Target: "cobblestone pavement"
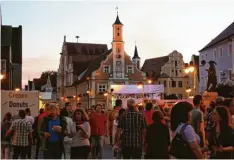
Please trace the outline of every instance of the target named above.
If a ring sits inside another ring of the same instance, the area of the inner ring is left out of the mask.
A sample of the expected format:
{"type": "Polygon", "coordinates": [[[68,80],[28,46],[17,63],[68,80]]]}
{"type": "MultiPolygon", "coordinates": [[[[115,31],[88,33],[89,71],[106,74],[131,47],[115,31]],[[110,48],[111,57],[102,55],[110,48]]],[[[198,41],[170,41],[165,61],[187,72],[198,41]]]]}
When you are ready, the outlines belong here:
{"type": "MultiPolygon", "coordinates": [[[[113,159],[113,155],[112,148],[110,145],[106,145],[104,146],[103,159],[113,159]]],[[[32,146],[32,159],[34,159],[35,155],[35,146],[36,145],[32,146]]],[[[11,149],[10,157],[9,157],[11,160],[12,156],[13,153],[11,149]]],[[[4,157],[0,158],[3,159],[3,158],[4,157]]]]}

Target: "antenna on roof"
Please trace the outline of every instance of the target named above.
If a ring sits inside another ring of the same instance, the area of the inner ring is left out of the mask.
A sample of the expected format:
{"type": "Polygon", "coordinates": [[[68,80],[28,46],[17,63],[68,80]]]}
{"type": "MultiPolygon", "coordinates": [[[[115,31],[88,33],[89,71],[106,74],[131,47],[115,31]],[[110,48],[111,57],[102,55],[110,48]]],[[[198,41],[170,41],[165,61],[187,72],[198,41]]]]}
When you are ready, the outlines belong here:
{"type": "Polygon", "coordinates": [[[77,44],[78,42],[79,36],[74,37],[77,39],[77,44]]]}

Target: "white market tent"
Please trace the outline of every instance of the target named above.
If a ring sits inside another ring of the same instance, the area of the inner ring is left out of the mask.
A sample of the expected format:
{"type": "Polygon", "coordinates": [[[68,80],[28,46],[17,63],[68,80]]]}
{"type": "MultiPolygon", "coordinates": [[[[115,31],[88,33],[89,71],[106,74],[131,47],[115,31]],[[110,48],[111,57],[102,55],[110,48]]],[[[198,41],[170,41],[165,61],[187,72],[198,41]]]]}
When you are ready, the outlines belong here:
{"type": "Polygon", "coordinates": [[[142,102],[142,98],[143,90],[145,95],[151,95],[150,97],[154,99],[156,99],[160,100],[160,94],[163,93],[164,93],[164,86],[162,85],[144,85],[143,88],[137,88],[136,84],[132,85],[111,85],[111,88],[114,89],[112,93],[113,96],[117,95],[115,96],[117,97],[112,99],[112,106],[116,105],[115,104],[115,100],[117,99],[115,98],[119,98],[123,101],[123,107],[126,107],[127,99],[130,98],[134,98],[136,102],[137,103],[138,103],[142,102]],[[134,95],[133,97],[125,96],[127,95],[134,95]]]}
{"type": "Polygon", "coordinates": [[[137,86],[135,85],[111,85],[111,89],[112,88],[115,90],[111,93],[114,94],[142,94],[143,90],[144,87],[144,93],[147,94],[159,94],[164,93],[164,86],[162,85],[143,85],[143,88],[137,88],[137,86]]]}

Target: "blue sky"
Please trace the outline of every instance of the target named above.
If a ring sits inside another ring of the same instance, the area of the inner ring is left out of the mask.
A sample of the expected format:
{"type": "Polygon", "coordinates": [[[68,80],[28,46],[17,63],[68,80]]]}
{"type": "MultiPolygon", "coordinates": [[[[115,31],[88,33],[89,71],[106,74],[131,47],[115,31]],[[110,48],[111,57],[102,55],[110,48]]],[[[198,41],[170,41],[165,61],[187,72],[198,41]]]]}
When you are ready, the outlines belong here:
{"type": "Polygon", "coordinates": [[[79,42],[90,43],[101,43],[108,44],[108,48],[111,48],[112,32],[112,25],[116,17],[116,5],[119,9],[119,16],[121,21],[124,25],[124,30],[125,50],[129,55],[133,55],[135,42],[136,41],[138,47],[138,51],[143,63],[145,59],[167,55],[174,50],[177,50],[183,54],[185,63],[191,60],[191,54],[198,54],[198,50],[205,46],[208,42],[234,21],[234,1],[182,1],[72,1],[68,2],[62,1],[57,2],[55,1],[45,2],[47,1],[30,2],[26,1],[22,2],[1,2],[3,24],[16,26],[23,25],[23,83],[25,84],[30,76],[30,79],[39,77],[41,72],[47,70],[57,70],[59,63],[59,59],[64,35],[67,35],[67,41],[76,42],[75,36],[80,36],[79,42]]]}

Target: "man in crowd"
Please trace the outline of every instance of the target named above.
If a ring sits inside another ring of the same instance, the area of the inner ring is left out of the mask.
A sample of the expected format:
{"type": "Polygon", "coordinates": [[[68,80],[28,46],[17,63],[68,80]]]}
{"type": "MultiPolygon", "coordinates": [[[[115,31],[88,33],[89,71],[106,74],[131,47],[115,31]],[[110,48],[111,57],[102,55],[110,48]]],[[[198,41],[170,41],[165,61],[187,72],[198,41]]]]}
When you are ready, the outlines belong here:
{"type": "Polygon", "coordinates": [[[65,104],[65,108],[68,113],[68,117],[72,118],[73,111],[72,110],[72,106],[70,102],[66,102],[65,104]]]}
{"type": "Polygon", "coordinates": [[[116,135],[115,143],[116,145],[119,143],[121,132],[122,134],[122,147],[123,159],[141,159],[142,151],[142,145],[144,142],[146,130],[146,123],[142,113],[138,112],[135,107],[136,107],[135,100],[133,99],[128,99],[127,102],[127,106],[128,108],[123,114],[120,118],[116,135]]]}
{"type": "MultiPolygon", "coordinates": [[[[25,111],[26,115],[25,119],[26,121],[31,123],[32,126],[34,123],[34,119],[31,115],[31,112],[29,108],[26,108],[25,111]]],[[[32,145],[30,141],[29,144],[29,145],[27,149],[27,154],[26,154],[28,159],[31,159],[31,151],[32,145]]]]}
{"type": "Polygon", "coordinates": [[[7,136],[9,136],[13,134],[12,140],[13,150],[13,159],[18,159],[19,155],[21,158],[22,159],[26,159],[26,155],[28,150],[28,148],[30,141],[32,144],[32,125],[31,123],[26,121],[25,117],[26,115],[24,110],[20,110],[19,113],[19,117],[21,118],[14,121],[13,121],[12,125],[8,131],[6,135],[7,136]]]}
{"type": "Polygon", "coordinates": [[[66,120],[63,118],[61,118],[59,117],[58,108],[55,104],[50,104],[47,110],[48,110],[49,115],[48,116],[43,118],[43,119],[40,126],[40,136],[42,136],[41,146],[43,151],[44,157],[46,159],[61,159],[62,157],[62,153],[64,153],[64,148],[63,143],[66,130],[67,132],[66,124],[66,120]]]}
{"type": "Polygon", "coordinates": [[[34,118],[31,116],[31,112],[29,108],[26,108],[25,111],[26,115],[25,120],[26,118],[26,121],[30,122],[33,126],[34,122],[34,118]]]}
{"type": "Polygon", "coordinates": [[[193,107],[192,114],[191,124],[193,127],[195,132],[199,135],[200,139],[200,143],[201,147],[204,147],[205,141],[205,136],[204,119],[203,112],[199,109],[204,105],[203,101],[203,97],[200,95],[196,95],[193,99],[194,109],[193,107]]]}
{"type": "Polygon", "coordinates": [[[97,104],[95,108],[96,112],[95,112],[90,115],[90,119],[91,135],[91,148],[92,158],[95,159],[97,158],[97,153],[96,149],[98,148],[98,158],[102,159],[103,149],[104,140],[104,136],[107,136],[108,134],[108,123],[106,115],[102,113],[102,106],[99,104],[97,104]]]}
{"type": "Polygon", "coordinates": [[[78,104],[77,102],[76,109],[82,109],[82,105],[80,102],[78,104]]]}
{"type": "Polygon", "coordinates": [[[216,107],[223,107],[224,106],[224,102],[225,98],[220,96],[216,98],[216,102],[214,103],[216,103],[216,107]]]}

